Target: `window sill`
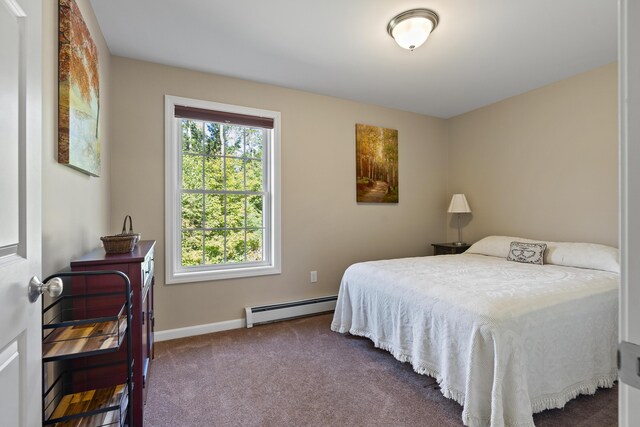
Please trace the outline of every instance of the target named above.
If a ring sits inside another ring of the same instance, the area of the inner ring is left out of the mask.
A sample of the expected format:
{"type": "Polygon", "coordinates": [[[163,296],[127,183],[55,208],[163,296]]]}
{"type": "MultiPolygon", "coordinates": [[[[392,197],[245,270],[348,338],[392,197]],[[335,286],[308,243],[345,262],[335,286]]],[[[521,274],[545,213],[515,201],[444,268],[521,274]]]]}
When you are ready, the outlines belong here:
{"type": "Polygon", "coordinates": [[[269,265],[267,266],[246,267],[218,270],[182,271],[181,272],[167,273],[166,278],[166,284],[175,284],[190,283],[206,281],[212,281],[239,278],[244,278],[280,274],[281,271],[279,267],[269,265]]]}

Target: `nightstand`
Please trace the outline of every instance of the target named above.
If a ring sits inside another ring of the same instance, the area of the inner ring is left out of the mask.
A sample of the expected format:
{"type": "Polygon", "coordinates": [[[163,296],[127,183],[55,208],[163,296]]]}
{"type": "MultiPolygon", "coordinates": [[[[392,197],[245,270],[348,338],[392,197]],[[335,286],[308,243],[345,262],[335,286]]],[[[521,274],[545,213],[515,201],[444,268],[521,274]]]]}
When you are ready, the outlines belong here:
{"type": "Polygon", "coordinates": [[[434,247],[434,255],[460,254],[466,251],[470,246],[469,244],[460,245],[456,245],[452,243],[436,243],[431,245],[434,247]]]}

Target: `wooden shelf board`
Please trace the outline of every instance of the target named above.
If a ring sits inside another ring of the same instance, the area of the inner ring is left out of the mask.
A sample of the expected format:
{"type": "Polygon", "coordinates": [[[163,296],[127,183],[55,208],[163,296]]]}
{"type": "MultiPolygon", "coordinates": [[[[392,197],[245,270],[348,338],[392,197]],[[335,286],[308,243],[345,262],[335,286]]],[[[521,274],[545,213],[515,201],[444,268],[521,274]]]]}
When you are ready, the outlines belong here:
{"type": "Polygon", "coordinates": [[[59,422],[51,425],[59,427],[86,427],[120,425],[124,421],[120,416],[124,417],[126,413],[126,405],[128,400],[126,384],[120,384],[116,386],[82,392],[63,396],[48,421],[54,421],[60,418],[79,415],[104,408],[115,407],[118,409],[59,422]]]}
{"type": "Polygon", "coordinates": [[[49,334],[43,342],[43,360],[51,360],[73,355],[79,356],[88,353],[118,349],[127,328],[126,316],[122,315],[118,321],[113,321],[101,322],[56,328],[49,334]]]}

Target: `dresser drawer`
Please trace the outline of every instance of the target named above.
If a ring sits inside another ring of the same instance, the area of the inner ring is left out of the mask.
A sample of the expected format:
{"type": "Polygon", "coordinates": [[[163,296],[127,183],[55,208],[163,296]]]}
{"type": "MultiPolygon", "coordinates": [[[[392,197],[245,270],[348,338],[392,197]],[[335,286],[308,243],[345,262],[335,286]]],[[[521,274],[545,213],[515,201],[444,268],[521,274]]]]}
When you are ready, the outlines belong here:
{"type": "Polygon", "coordinates": [[[154,275],[154,252],[152,249],[147,255],[144,260],[145,261],[141,264],[142,276],[142,287],[147,288],[150,284],[151,280],[154,275]]]}

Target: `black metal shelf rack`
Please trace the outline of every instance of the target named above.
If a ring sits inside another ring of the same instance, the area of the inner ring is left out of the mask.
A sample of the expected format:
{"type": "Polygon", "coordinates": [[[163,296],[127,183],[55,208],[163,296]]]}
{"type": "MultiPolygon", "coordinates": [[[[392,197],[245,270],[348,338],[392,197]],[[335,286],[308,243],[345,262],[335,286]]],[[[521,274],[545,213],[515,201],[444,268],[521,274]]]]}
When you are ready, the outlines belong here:
{"type": "Polygon", "coordinates": [[[43,426],[92,426],[131,426],[132,409],[133,375],[132,335],[129,327],[132,323],[132,292],[129,276],[119,271],[66,272],[57,273],[46,278],[44,284],[55,277],[68,278],[79,276],[114,276],[115,280],[122,280],[123,292],[88,293],[77,295],[64,294],[43,308],[42,316],[43,332],[43,368],[42,372],[43,426]],[[126,344],[126,359],[116,358],[107,362],[102,359],[92,364],[93,357],[118,352],[126,344]],[[113,375],[113,366],[126,364],[127,369],[115,370],[126,374],[113,375]],[[105,305],[98,303],[100,299],[113,302],[106,311],[114,311],[105,316],[105,305]],[[81,380],[90,374],[93,379],[88,387],[81,380]],[[55,378],[48,386],[47,377],[55,378]],[[79,361],[69,362],[81,358],[87,358],[79,361]]]}

